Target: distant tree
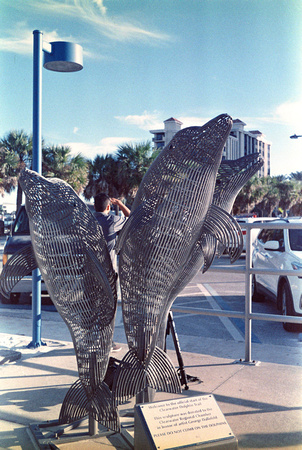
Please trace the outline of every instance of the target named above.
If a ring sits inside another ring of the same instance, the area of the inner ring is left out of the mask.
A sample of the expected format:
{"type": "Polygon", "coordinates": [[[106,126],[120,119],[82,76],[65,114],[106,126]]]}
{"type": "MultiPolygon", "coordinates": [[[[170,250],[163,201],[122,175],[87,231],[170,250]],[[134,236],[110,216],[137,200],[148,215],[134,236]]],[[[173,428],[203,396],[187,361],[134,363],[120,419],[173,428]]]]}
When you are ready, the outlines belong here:
{"type": "MultiPolygon", "coordinates": [[[[10,168],[8,169],[9,173],[8,177],[4,183],[6,192],[10,193],[16,185],[15,181],[9,181],[9,177],[18,177],[21,170],[25,167],[29,167],[31,163],[32,153],[32,137],[24,132],[23,130],[20,131],[14,130],[8,133],[5,137],[0,140],[0,145],[3,149],[3,155],[5,155],[6,161],[10,160],[10,168]]],[[[18,182],[16,205],[17,211],[21,205],[22,201],[22,191],[21,187],[18,182]]]]}
{"type": "Polygon", "coordinates": [[[289,177],[291,179],[298,181],[302,181],[302,171],[298,171],[296,172],[292,172],[289,177]]]}
{"type": "Polygon", "coordinates": [[[256,201],[254,207],[262,211],[262,215],[268,217],[266,216],[271,216],[273,210],[278,204],[280,195],[278,183],[282,183],[282,181],[278,181],[277,178],[268,177],[264,177],[259,180],[259,186],[258,184],[259,194],[258,198],[256,201]]]}
{"type": "Polygon", "coordinates": [[[302,214],[302,183],[293,177],[289,179],[285,176],[281,175],[281,176],[257,178],[256,176],[249,180],[239,193],[234,203],[233,214],[248,213],[254,210],[261,211],[261,216],[271,216],[274,209],[277,208],[281,208],[284,212],[289,211],[291,215],[298,215],[302,214]]]}
{"type": "Polygon", "coordinates": [[[120,196],[115,185],[115,182],[117,178],[117,164],[115,159],[113,155],[97,155],[93,161],[89,161],[89,172],[88,177],[89,181],[84,191],[84,197],[88,200],[96,196],[100,192],[104,192],[113,197],[120,196]]]}
{"type": "MultiPolygon", "coordinates": [[[[0,140],[0,196],[5,192],[10,193],[18,184],[16,205],[17,211],[21,205],[22,199],[22,191],[21,187],[17,181],[21,170],[25,167],[31,168],[32,162],[32,137],[23,131],[17,131],[13,130],[0,140]]],[[[46,146],[42,140],[42,175],[48,177],[54,177],[62,179],[69,183],[77,193],[81,193],[88,180],[88,160],[81,155],[72,156],[70,147],[66,146],[46,146]]]]}
{"type": "Polygon", "coordinates": [[[19,160],[18,156],[12,152],[11,152],[4,147],[0,147],[0,196],[4,196],[4,192],[9,193],[17,186],[18,180],[16,174],[16,170],[18,166],[19,160]]]}
{"type": "Polygon", "coordinates": [[[291,209],[292,206],[296,203],[299,198],[298,187],[297,183],[294,179],[290,179],[282,182],[277,182],[276,184],[278,189],[279,195],[279,205],[278,205],[283,211],[287,211],[291,209]]]}
{"type": "Polygon", "coordinates": [[[233,214],[247,213],[251,213],[255,206],[262,198],[266,189],[260,179],[256,176],[254,176],[245,184],[237,196],[234,203],[233,208],[233,214]]]}
{"type": "Polygon", "coordinates": [[[150,142],[143,142],[138,144],[125,144],[118,147],[116,158],[120,165],[120,174],[123,175],[121,183],[121,188],[127,196],[133,190],[137,189],[141,182],[144,175],[155,158],[157,153],[153,152],[150,142]]]}
{"type": "Polygon", "coordinates": [[[78,194],[82,192],[88,181],[88,160],[79,154],[75,156],[72,156],[70,147],[66,146],[57,146],[53,145],[42,148],[42,175],[46,177],[53,177],[61,179],[67,182],[78,194]]]}
{"type": "Polygon", "coordinates": [[[140,183],[144,175],[157,155],[151,147],[151,142],[145,142],[134,144],[130,143],[119,146],[115,155],[97,156],[93,162],[90,162],[89,177],[89,182],[84,192],[84,196],[88,199],[96,195],[97,192],[102,191],[107,193],[111,196],[123,198],[127,200],[127,202],[131,204],[135,196],[140,183]]]}

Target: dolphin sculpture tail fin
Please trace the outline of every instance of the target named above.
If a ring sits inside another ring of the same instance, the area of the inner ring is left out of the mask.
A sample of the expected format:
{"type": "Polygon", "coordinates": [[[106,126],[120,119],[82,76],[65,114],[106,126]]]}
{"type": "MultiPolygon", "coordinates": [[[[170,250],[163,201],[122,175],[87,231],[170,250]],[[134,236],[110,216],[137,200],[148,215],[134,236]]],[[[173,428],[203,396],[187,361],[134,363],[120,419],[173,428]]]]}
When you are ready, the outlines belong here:
{"type": "Polygon", "coordinates": [[[179,377],[172,362],[166,353],[158,347],[156,347],[148,364],[144,365],[137,357],[134,351],[130,349],[122,360],[117,370],[114,381],[112,391],[113,397],[117,405],[124,403],[129,399],[142,391],[147,387],[170,393],[181,393],[181,386],[179,377]]]}
{"type": "Polygon", "coordinates": [[[72,423],[86,416],[91,415],[93,418],[104,426],[115,431],[119,431],[120,427],[118,415],[116,407],[113,404],[111,392],[105,382],[103,382],[94,389],[93,395],[89,398],[85,389],[80,379],[78,379],[69,389],[64,399],[61,409],[59,419],[59,423],[72,423]]]}

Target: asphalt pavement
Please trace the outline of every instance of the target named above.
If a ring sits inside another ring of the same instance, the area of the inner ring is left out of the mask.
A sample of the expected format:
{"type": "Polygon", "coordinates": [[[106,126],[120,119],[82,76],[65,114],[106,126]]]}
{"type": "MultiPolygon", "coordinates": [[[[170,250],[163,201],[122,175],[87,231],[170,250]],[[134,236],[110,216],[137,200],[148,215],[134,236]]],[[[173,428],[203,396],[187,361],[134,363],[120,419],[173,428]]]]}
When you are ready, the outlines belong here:
{"type": "MultiPolygon", "coordinates": [[[[191,335],[186,327],[182,327],[183,313],[175,322],[186,373],[189,377],[196,377],[197,381],[188,382],[188,390],[183,389],[180,395],[156,393],[155,402],[179,398],[187,399],[196,396],[213,396],[237,440],[239,449],[302,449],[302,402],[301,335],[293,334],[294,346],[290,340],[282,344],[276,343],[253,342],[252,353],[255,363],[244,363],[244,340],[239,328],[230,321],[223,325],[224,330],[205,335],[201,327],[206,327],[206,322],[200,323],[198,317],[190,316],[191,335]]],[[[68,330],[58,313],[50,305],[42,308],[42,345],[36,349],[28,348],[32,338],[32,320],[30,307],[26,304],[18,307],[2,305],[0,328],[0,371],[1,389],[0,418],[0,449],[39,449],[35,435],[29,428],[34,423],[40,429],[47,430],[48,445],[39,448],[81,449],[106,448],[126,449],[131,448],[131,441],[126,441],[123,433],[103,433],[104,429],[100,427],[100,436],[88,436],[88,424],[84,422],[75,430],[65,430],[65,435],[54,437],[58,429],[56,422],[65,393],[78,376],[75,354],[68,330]],[[46,424],[48,428],[39,427],[46,424]]],[[[209,287],[197,276],[187,287],[176,302],[182,302],[186,296],[202,303],[212,301],[207,295],[209,287]]],[[[127,350],[120,303],[117,313],[114,340],[121,344],[122,350],[111,355],[120,360],[127,350]]],[[[168,353],[176,367],[180,364],[170,335],[167,340],[168,353]]],[[[121,406],[121,417],[126,408],[121,406]]],[[[133,402],[125,406],[132,408],[133,402]]],[[[203,317],[207,322],[212,319],[203,317]]]]}

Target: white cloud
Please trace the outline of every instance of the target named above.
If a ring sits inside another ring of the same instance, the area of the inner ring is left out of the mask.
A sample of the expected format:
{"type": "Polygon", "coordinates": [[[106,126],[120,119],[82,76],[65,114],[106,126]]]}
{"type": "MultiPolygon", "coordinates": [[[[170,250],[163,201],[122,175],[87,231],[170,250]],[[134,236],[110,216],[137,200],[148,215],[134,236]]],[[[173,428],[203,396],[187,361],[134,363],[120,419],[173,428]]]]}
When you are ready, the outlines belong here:
{"type": "Polygon", "coordinates": [[[107,9],[103,4],[103,0],[93,0],[94,3],[96,3],[101,13],[104,15],[106,14],[107,9]]]}
{"type": "Polygon", "coordinates": [[[134,138],[128,137],[108,137],[102,139],[99,144],[95,145],[85,143],[77,142],[69,142],[64,145],[71,147],[71,152],[74,156],[80,153],[85,157],[93,160],[97,155],[102,155],[111,154],[115,153],[120,145],[131,142],[136,142],[139,140],[134,138]]]}
{"type": "Polygon", "coordinates": [[[183,116],[179,117],[175,117],[183,123],[182,128],[184,128],[194,126],[202,126],[212,118],[210,117],[190,116],[183,116]]]}
{"type": "Polygon", "coordinates": [[[287,101],[280,104],[276,106],[274,110],[269,115],[256,117],[241,117],[240,119],[244,121],[250,127],[248,128],[254,127],[256,128],[264,124],[273,124],[283,126],[289,126],[293,129],[301,129],[302,105],[302,99],[294,101],[287,101]]]}
{"type": "Polygon", "coordinates": [[[32,53],[33,43],[33,37],[32,30],[27,29],[25,23],[21,22],[16,24],[14,28],[10,28],[7,32],[7,37],[0,37],[0,49],[3,51],[16,53],[21,54],[25,54],[32,53]]]}
{"type": "MultiPolygon", "coordinates": [[[[15,24],[15,26],[8,29],[7,32],[7,37],[0,37],[0,48],[2,51],[15,53],[24,55],[27,54],[32,54],[33,50],[33,30],[29,29],[26,22],[20,22],[15,24]]],[[[75,42],[77,41],[70,35],[59,35],[57,31],[53,30],[48,32],[43,32],[43,41],[48,42],[59,41],[57,40],[75,42]]]]}
{"type": "MultiPolygon", "coordinates": [[[[139,128],[147,131],[157,129],[164,129],[164,120],[171,118],[168,115],[164,117],[162,112],[155,111],[151,112],[145,111],[140,115],[116,116],[115,118],[130,125],[135,125],[139,128]]],[[[201,126],[205,124],[212,117],[188,116],[172,116],[183,123],[182,128],[193,126],[201,126]]]]}
{"type": "MultiPolygon", "coordinates": [[[[45,0],[41,1],[31,0],[24,2],[12,3],[11,7],[23,8],[24,14],[28,13],[32,8],[38,14],[42,15],[69,18],[87,23],[95,28],[99,34],[107,37],[112,40],[119,41],[129,41],[150,43],[164,41],[170,41],[171,37],[165,33],[154,31],[150,31],[139,24],[124,21],[123,17],[115,16],[110,17],[106,14],[107,9],[103,4],[103,0],[64,0],[45,0]]],[[[24,23],[20,23],[13,27],[7,27],[5,36],[0,38],[0,49],[3,51],[27,54],[32,52],[32,30],[24,23]]],[[[50,42],[56,40],[61,40],[74,42],[78,42],[79,38],[73,40],[72,36],[58,36],[57,31],[49,31],[42,36],[44,40],[50,42]]],[[[91,57],[96,57],[88,51],[86,56],[91,57]]],[[[81,43],[83,44],[86,38],[81,37],[81,43]]],[[[96,42],[93,41],[94,47],[96,42]]]]}
{"type": "Polygon", "coordinates": [[[280,105],[276,108],[276,117],[280,119],[282,123],[293,126],[295,128],[301,128],[302,112],[302,98],[301,100],[295,101],[288,101],[280,105]]]}
{"type": "Polygon", "coordinates": [[[163,122],[160,116],[160,112],[155,111],[152,113],[147,112],[149,111],[144,111],[143,114],[139,115],[117,116],[115,116],[115,118],[129,125],[135,125],[140,129],[145,130],[147,131],[151,129],[162,128],[163,126],[163,122]]]}
{"type": "MultiPolygon", "coordinates": [[[[247,129],[260,129],[267,124],[289,126],[293,129],[297,129],[298,130],[302,128],[301,122],[302,114],[302,99],[295,101],[287,101],[276,106],[270,114],[262,116],[233,116],[233,120],[238,118],[247,124],[247,129]]],[[[183,122],[182,128],[192,126],[201,126],[214,117],[214,115],[206,117],[194,116],[187,116],[186,115],[174,117],[183,122]]]]}
{"type": "MultiPolygon", "coordinates": [[[[113,16],[109,17],[107,13],[107,8],[104,7],[102,0],[69,0],[69,2],[65,2],[65,13],[78,18],[80,17],[88,23],[96,27],[97,31],[102,34],[113,40],[122,41],[136,41],[138,40],[148,42],[151,40],[162,41],[170,40],[170,37],[166,34],[162,32],[150,31],[144,28],[141,25],[123,21],[125,20],[121,17],[113,16]]],[[[55,0],[48,0],[48,4],[56,3],[59,10],[61,8],[55,0]]],[[[61,1],[59,3],[61,6],[61,1]]]]}
{"type": "MultiPolygon", "coordinates": [[[[247,124],[247,129],[258,129],[266,133],[265,125],[270,125],[291,126],[293,133],[301,134],[302,100],[293,102],[288,101],[277,106],[271,115],[259,117],[234,116],[233,119],[239,118],[247,124]]],[[[72,142],[65,144],[71,147],[73,154],[81,153],[89,159],[93,159],[98,155],[103,155],[115,153],[119,145],[131,142],[138,142],[141,140],[131,137],[108,137],[101,140],[99,144],[93,145],[85,143],[72,142]]],[[[163,112],[155,111],[151,112],[145,111],[141,114],[122,116],[116,116],[115,118],[122,122],[148,132],[153,129],[164,129],[164,121],[172,116],[163,115],[163,112]]],[[[182,128],[193,126],[202,126],[215,115],[204,117],[198,116],[181,115],[174,117],[183,123],[182,128]]],[[[79,128],[75,127],[73,132],[77,134],[79,128]]]]}
{"type": "MultiPolygon", "coordinates": [[[[301,121],[302,113],[302,100],[298,100],[296,101],[288,101],[276,106],[274,110],[270,114],[256,117],[254,116],[233,116],[233,119],[239,119],[247,124],[246,129],[258,129],[265,133],[265,126],[271,125],[290,126],[292,130],[298,134],[302,134],[298,131],[302,129],[301,121]]],[[[145,110],[142,114],[123,116],[115,116],[116,119],[129,125],[137,126],[139,129],[147,131],[157,129],[164,129],[164,120],[165,120],[172,116],[164,115],[163,112],[156,111],[150,112],[145,110]]],[[[176,119],[182,122],[182,128],[193,126],[202,126],[216,115],[207,116],[173,115],[176,119]]]]}
{"type": "Polygon", "coordinates": [[[74,127],[73,132],[73,134],[78,134],[79,128],[78,127],[74,127]]]}

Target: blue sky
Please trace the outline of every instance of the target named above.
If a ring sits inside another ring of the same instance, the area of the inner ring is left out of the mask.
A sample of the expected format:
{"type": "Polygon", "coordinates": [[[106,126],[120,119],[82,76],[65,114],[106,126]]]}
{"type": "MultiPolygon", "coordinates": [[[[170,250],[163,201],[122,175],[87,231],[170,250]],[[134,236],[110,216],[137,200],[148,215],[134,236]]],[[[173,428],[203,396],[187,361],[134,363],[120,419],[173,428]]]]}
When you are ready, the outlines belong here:
{"type": "Polygon", "coordinates": [[[81,44],[84,52],[84,69],[76,73],[59,73],[43,70],[42,134],[46,143],[69,145],[74,153],[80,153],[92,159],[98,154],[111,153],[121,144],[151,140],[150,129],[163,128],[163,121],[172,116],[182,121],[184,126],[200,125],[222,112],[245,121],[247,129],[258,129],[272,142],[271,175],[288,174],[302,169],[302,139],[288,139],[291,134],[302,134],[302,2],[297,0],[14,0],[0,0],[0,63],[2,68],[0,78],[1,118],[0,125],[0,138],[13,129],[32,132],[32,30],[42,30],[44,42],[62,40],[81,44]]]}

